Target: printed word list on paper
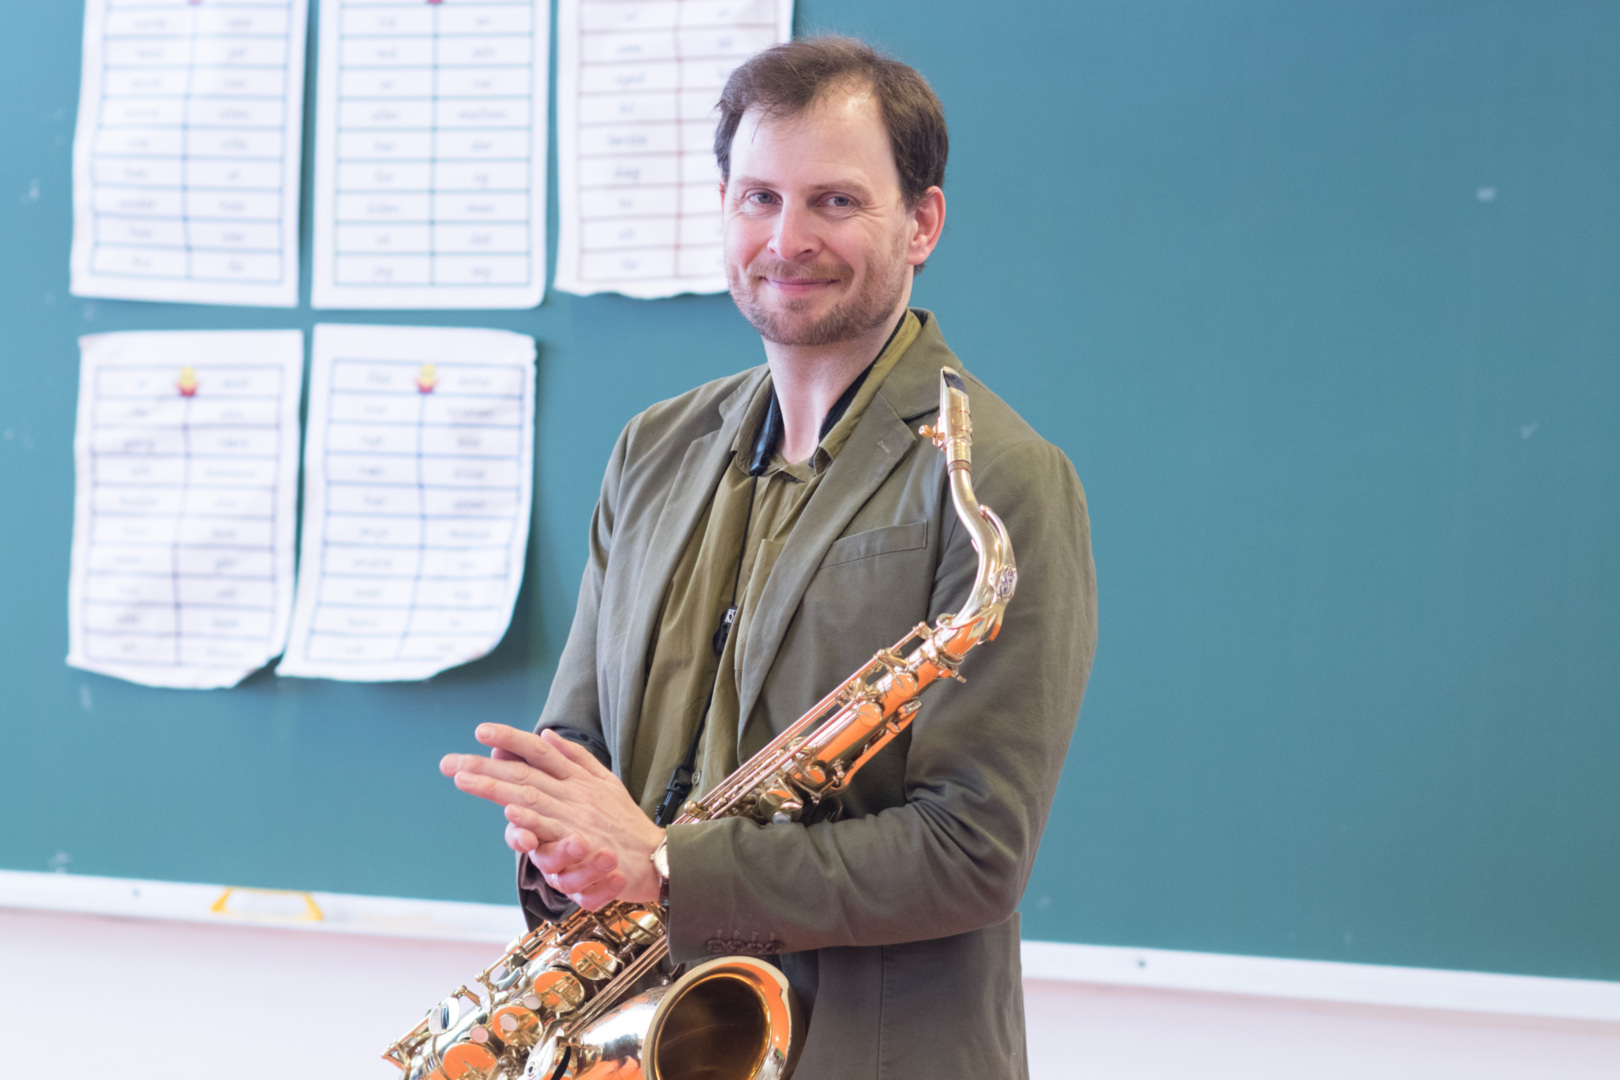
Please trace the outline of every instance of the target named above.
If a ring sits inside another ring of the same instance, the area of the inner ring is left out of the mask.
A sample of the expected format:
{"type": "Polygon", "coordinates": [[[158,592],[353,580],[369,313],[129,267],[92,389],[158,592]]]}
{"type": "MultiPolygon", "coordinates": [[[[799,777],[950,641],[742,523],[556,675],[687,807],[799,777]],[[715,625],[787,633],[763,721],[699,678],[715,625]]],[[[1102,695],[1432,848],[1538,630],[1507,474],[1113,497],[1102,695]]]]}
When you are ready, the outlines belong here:
{"type": "Polygon", "coordinates": [[[495,330],[318,325],[315,330],[304,472],[305,478],[300,573],[291,638],[277,674],[371,681],[422,679],[490,652],[506,632],[522,575],[531,506],[535,351],[533,339],[495,330]]]}
{"type": "Polygon", "coordinates": [[[312,304],[318,308],[523,308],[538,305],[544,290],[549,12],[546,0],[325,0],[320,7],[312,304]]]}
{"type": "Polygon", "coordinates": [[[80,100],[74,146],[71,290],[76,296],[289,307],[298,302],[298,233],[306,0],[86,0],[80,100]]]}
{"type": "Polygon", "coordinates": [[[644,298],[725,290],[718,171],[712,151],[719,96],[731,71],[750,55],[791,37],[792,0],[560,0],[558,45],[559,243],[556,287],[579,295],[611,291],[644,298]]]}
{"type": "Polygon", "coordinates": [[[152,686],[184,688],[227,688],[276,657],[285,641],[292,607],[303,340],[301,331],[113,333],[82,338],[76,457],[76,494],[69,594],[70,665],[152,686]]]}

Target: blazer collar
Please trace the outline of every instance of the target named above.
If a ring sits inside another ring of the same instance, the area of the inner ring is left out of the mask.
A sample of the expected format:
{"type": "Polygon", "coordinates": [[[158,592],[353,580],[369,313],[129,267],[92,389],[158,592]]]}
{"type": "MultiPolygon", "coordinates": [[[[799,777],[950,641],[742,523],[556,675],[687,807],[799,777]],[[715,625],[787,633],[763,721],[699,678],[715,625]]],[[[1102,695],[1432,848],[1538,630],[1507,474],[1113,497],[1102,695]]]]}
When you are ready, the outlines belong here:
{"type": "Polygon", "coordinates": [[[644,587],[637,589],[628,623],[626,644],[632,646],[619,651],[619,700],[624,703],[614,749],[614,762],[627,763],[631,758],[645,690],[646,666],[664,593],[702,512],[711,501],[722,472],[731,459],[733,442],[748,413],[748,407],[769,375],[763,365],[743,379],[740,385],[717,405],[711,429],[693,439],[686,448],[680,466],[671,479],[637,577],[644,587]]]}
{"type": "Polygon", "coordinates": [[[864,505],[917,443],[916,424],[938,409],[940,367],[961,368],[960,362],[948,349],[930,312],[914,309],[923,320],[922,331],[886,378],[801,515],[776,562],[758,602],[738,658],[741,669],[738,736],[739,755],[756,704],[789,625],[810,582],[831,544],[842,535],[857,511],[864,505]]]}
{"type": "Polygon", "coordinates": [[[917,338],[883,383],[878,396],[888,402],[897,416],[909,424],[914,418],[919,421],[939,408],[939,372],[942,367],[948,367],[959,372],[963,370],[961,362],[946,344],[935,316],[927,310],[913,308],[923,323],[917,338]]]}

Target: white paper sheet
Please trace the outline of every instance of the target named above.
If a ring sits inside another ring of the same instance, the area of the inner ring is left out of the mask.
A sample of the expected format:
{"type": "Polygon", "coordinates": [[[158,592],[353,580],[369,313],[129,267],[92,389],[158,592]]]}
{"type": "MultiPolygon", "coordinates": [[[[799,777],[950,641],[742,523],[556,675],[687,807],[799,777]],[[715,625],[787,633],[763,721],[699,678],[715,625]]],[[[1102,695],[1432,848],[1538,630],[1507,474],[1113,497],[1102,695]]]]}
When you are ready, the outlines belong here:
{"type": "Polygon", "coordinates": [[[490,652],[505,634],[521,580],[531,507],[535,345],[531,338],[495,330],[319,325],[315,329],[304,468],[304,504],[299,581],[291,638],[277,674],[369,681],[422,679],[490,652]]]}
{"type": "Polygon", "coordinates": [[[791,37],[792,0],[560,0],[558,57],[559,238],[556,288],[579,295],[613,291],[641,299],[725,290],[717,168],[712,149],[719,95],[729,74],[744,58],[791,37]]]}
{"type": "Polygon", "coordinates": [[[298,303],[298,233],[306,0],[86,0],[80,100],[74,147],[74,229],[71,253],[71,290],[76,296],[289,307],[298,303]]]}
{"type": "Polygon", "coordinates": [[[312,305],[317,308],[523,308],[538,305],[544,289],[549,39],[549,0],[325,0],[320,6],[312,305]]]}
{"type": "Polygon", "coordinates": [[[69,592],[70,665],[152,686],[196,688],[231,687],[282,651],[293,600],[293,550],[297,489],[302,332],[278,331],[113,333],[82,338],[76,455],[76,498],[69,592]]]}

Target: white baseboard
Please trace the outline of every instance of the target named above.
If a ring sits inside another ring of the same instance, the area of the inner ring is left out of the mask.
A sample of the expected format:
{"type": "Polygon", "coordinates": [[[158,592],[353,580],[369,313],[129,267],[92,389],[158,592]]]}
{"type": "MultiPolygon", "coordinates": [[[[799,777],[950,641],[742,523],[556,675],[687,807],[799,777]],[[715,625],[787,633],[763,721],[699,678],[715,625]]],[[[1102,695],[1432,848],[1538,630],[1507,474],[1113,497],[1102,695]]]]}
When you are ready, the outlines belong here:
{"type": "Polygon", "coordinates": [[[374,935],[505,944],[525,931],[524,919],[515,902],[510,906],[342,894],[230,888],[217,885],[0,870],[0,908],[7,907],[224,925],[275,927],[315,932],[374,935]],[[303,899],[306,895],[315,906],[313,911],[303,899]]]}
{"type": "MultiPolygon", "coordinates": [[[[1567,979],[1048,942],[1025,941],[1021,949],[1025,979],[1163,990],[1620,1023],[1620,982],[1567,979]]],[[[240,926],[272,927],[324,933],[357,934],[487,943],[500,947],[523,932],[524,922],[516,906],[275,890],[229,889],[225,886],[0,870],[0,907],[240,926]]]]}
{"type": "Polygon", "coordinates": [[[1530,1017],[1620,1022],[1620,982],[1559,978],[1077,944],[1029,941],[1021,943],[1024,978],[1165,990],[1246,995],[1273,998],[1456,1011],[1530,1017]]]}

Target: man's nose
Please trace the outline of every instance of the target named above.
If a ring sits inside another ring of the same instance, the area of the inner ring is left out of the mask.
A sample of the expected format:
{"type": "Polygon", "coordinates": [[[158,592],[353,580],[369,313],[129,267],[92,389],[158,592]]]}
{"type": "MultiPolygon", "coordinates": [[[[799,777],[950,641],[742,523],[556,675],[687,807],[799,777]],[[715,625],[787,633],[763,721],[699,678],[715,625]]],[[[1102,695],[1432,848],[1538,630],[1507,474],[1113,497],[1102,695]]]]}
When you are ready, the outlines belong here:
{"type": "Polygon", "coordinates": [[[771,238],[771,250],[779,258],[786,260],[796,260],[814,255],[819,244],[814,216],[807,208],[786,203],[777,217],[771,238]]]}

